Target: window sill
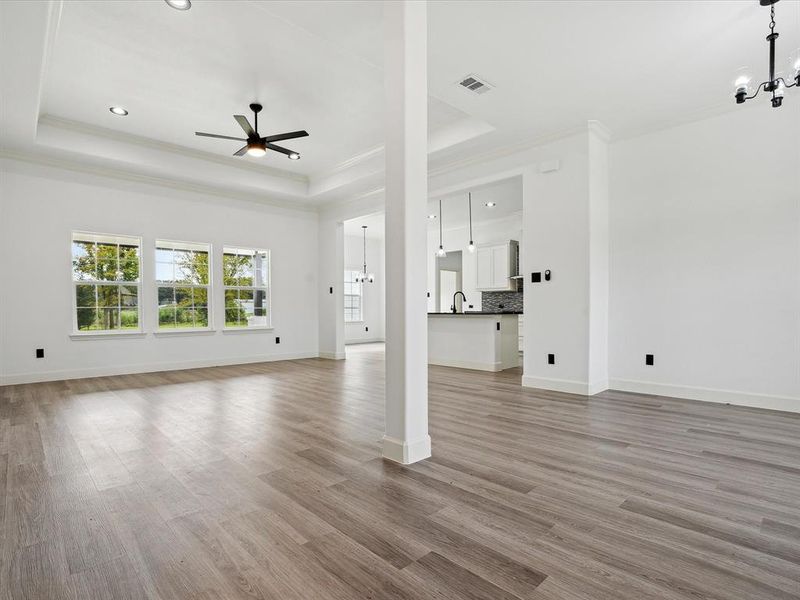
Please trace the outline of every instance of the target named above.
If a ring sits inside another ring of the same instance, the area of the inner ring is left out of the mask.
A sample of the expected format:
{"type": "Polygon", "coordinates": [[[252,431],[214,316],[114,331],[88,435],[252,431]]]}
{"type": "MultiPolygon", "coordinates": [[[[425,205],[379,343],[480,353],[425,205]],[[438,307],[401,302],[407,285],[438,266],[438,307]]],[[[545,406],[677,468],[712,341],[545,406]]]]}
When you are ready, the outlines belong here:
{"type": "Polygon", "coordinates": [[[69,335],[70,339],[75,340],[107,339],[118,337],[125,338],[142,338],[146,336],[146,333],[142,331],[124,332],[117,332],[107,331],[105,332],[97,332],[73,333],[69,335]]]}
{"type": "Polygon", "coordinates": [[[216,330],[209,328],[201,328],[197,329],[191,328],[182,328],[168,329],[160,329],[153,332],[154,336],[166,336],[164,337],[187,335],[215,335],[216,330]]]}
{"type": "Polygon", "coordinates": [[[362,320],[353,320],[349,321],[345,321],[346,324],[362,324],[366,321],[362,320]]]}
{"type": "Polygon", "coordinates": [[[235,334],[251,332],[260,332],[273,331],[275,327],[269,326],[258,326],[256,327],[228,328],[225,328],[222,330],[223,334],[235,334]]]}

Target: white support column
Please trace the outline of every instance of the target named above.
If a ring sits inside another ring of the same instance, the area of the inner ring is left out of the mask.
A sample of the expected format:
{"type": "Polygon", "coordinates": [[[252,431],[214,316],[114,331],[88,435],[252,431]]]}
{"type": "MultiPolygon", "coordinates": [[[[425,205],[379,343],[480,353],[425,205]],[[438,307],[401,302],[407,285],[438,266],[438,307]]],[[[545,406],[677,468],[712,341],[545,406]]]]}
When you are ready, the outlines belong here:
{"type": "Polygon", "coordinates": [[[406,465],[430,457],[431,447],[428,425],[426,259],[427,237],[426,216],[427,188],[427,5],[425,1],[394,0],[384,3],[386,125],[386,378],[385,433],[383,443],[383,456],[406,465]]]}
{"type": "Polygon", "coordinates": [[[329,219],[321,219],[318,228],[319,260],[320,273],[318,310],[319,314],[319,354],[321,358],[345,359],[344,328],[344,302],[343,298],[344,264],[344,228],[342,222],[329,219]]]}

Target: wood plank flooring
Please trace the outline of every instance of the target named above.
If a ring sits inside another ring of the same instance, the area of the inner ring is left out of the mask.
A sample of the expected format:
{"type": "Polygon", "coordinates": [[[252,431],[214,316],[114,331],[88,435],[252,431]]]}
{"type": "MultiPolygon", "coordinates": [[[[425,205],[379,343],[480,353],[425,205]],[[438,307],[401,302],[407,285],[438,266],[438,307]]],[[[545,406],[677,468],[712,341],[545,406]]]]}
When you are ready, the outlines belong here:
{"type": "Polygon", "coordinates": [[[407,468],[379,459],[383,422],[383,347],[349,347],[347,361],[309,360],[0,387],[0,598],[47,600],[182,599],[237,599],[746,600],[800,599],[800,415],[611,392],[590,398],[522,389],[518,369],[496,374],[435,367],[430,368],[430,424],[434,456],[407,468]]]}

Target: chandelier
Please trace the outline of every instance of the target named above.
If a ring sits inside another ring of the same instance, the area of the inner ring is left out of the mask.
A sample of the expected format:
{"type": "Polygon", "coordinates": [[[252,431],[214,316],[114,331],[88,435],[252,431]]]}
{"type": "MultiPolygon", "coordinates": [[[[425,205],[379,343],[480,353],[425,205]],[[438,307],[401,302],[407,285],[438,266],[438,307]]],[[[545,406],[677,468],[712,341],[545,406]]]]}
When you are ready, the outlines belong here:
{"type": "Polygon", "coordinates": [[[779,35],[775,30],[775,4],[780,0],[760,0],[761,6],[770,6],[771,21],[769,26],[770,34],[765,38],[769,43],[769,80],[763,82],[753,89],[755,90],[751,95],[752,89],[750,85],[751,78],[745,69],[741,69],[735,81],[735,98],[737,104],[741,104],[748,100],[755,98],[762,89],[772,95],[771,100],[772,106],[776,108],[781,107],[786,88],[800,86],[800,53],[795,53],[790,63],[793,73],[793,82],[789,83],[780,75],[776,76],[775,69],[775,63],[776,41],[779,35]]]}
{"type": "Polygon", "coordinates": [[[373,273],[368,273],[367,269],[366,256],[366,235],[367,225],[362,225],[363,235],[363,270],[361,273],[357,274],[355,278],[356,282],[361,283],[367,282],[372,283],[375,278],[373,273]]]}

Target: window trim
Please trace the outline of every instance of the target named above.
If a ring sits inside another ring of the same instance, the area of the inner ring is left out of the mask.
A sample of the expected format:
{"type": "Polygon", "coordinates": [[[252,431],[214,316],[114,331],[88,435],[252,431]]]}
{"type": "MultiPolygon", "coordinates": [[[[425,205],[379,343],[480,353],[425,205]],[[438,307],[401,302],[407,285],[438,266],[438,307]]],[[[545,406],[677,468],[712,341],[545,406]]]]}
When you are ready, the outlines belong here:
{"type": "MultiPolygon", "coordinates": [[[[348,307],[344,306],[345,315],[343,315],[345,323],[362,323],[365,321],[364,316],[364,287],[363,282],[353,282],[347,281],[346,275],[348,272],[359,273],[361,272],[360,268],[353,269],[351,268],[345,268],[345,273],[343,279],[343,283],[346,284],[358,283],[359,287],[359,294],[349,294],[343,293],[343,301],[343,303],[347,296],[358,296],[360,300],[359,303],[359,318],[357,319],[348,320],[346,316],[347,308],[348,307]]],[[[343,287],[343,291],[344,293],[344,285],[343,287]]]]}
{"type": "Polygon", "coordinates": [[[213,306],[214,277],[213,242],[195,242],[183,240],[175,240],[158,238],[153,241],[153,282],[156,312],[156,317],[153,332],[155,334],[198,333],[214,331],[213,306]],[[190,245],[206,247],[208,255],[208,284],[179,284],[175,282],[164,284],[157,279],[157,251],[159,243],[192,246],[190,245]],[[161,327],[159,321],[160,315],[158,301],[159,287],[184,288],[206,288],[207,302],[206,308],[208,317],[208,325],[204,327],[181,328],[177,327],[161,327]]]}
{"type": "Polygon", "coordinates": [[[224,333],[233,333],[253,331],[270,331],[274,329],[272,294],[272,275],[273,271],[272,250],[264,247],[260,247],[256,245],[250,246],[243,244],[231,244],[223,243],[221,247],[221,286],[222,310],[222,322],[220,330],[224,333]],[[268,310],[268,324],[250,327],[233,327],[227,326],[227,321],[225,313],[226,307],[226,293],[229,289],[234,290],[265,290],[268,310]],[[266,287],[248,286],[229,286],[225,285],[225,261],[224,257],[226,248],[233,250],[243,250],[254,253],[267,253],[268,269],[266,287]]]}
{"type": "Polygon", "coordinates": [[[68,248],[72,314],[71,313],[72,331],[69,335],[72,339],[113,336],[141,337],[145,335],[142,300],[143,264],[143,245],[142,236],[126,234],[116,234],[92,232],[84,230],[70,230],[68,248]],[[132,240],[137,240],[138,248],[138,280],[134,282],[83,280],[76,280],[73,269],[73,245],[76,236],[82,235],[95,237],[122,238],[128,238],[132,240]],[[137,293],[138,326],[136,329],[84,330],[78,330],[77,308],[77,285],[112,285],[132,287],[136,287],[137,293]]]}

